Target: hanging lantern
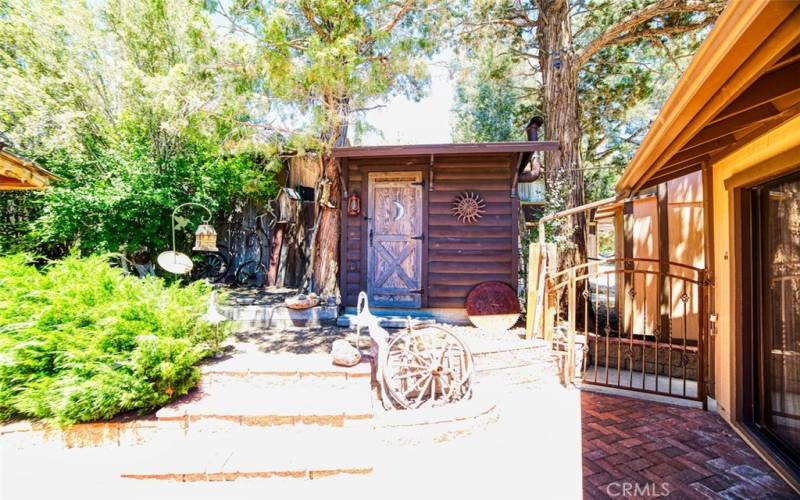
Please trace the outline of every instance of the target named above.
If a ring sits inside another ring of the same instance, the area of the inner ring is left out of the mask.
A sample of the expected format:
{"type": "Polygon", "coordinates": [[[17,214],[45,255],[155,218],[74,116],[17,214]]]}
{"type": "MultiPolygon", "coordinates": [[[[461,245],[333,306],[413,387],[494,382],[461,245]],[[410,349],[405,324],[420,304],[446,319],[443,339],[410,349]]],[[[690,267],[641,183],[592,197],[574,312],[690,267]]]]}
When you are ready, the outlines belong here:
{"type": "Polygon", "coordinates": [[[216,245],[217,234],[213,226],[206,224],[200,224],[195,233],[195,244],[193,248],[194,251],[211,252],[218,252],[218,249],[216,245]]]}
{"type": "Polygon", "coordinates": [[[357,193],[353,193],[348,200],[348,212],[347,212],[349,216],[359,216],[360,212],[361,205],[360,198],[357,193]]]}

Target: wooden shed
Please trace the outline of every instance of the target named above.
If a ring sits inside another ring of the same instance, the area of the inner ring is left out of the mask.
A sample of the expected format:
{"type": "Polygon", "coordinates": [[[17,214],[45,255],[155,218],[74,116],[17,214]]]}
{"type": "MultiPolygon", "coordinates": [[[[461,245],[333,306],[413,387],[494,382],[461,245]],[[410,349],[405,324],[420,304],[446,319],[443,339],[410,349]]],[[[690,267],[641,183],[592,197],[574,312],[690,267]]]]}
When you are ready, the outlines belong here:
{"type": "Polygon", "coordinates": [[[534,151],[557,150],[557,142],[529,141],[528,142],[391,146],[347,147],[334,149],[334,156],[340,164],[344,182],[340,268],[340,286],[344,306],[355,307],[359,291],[367,292],[371,307],[464,310],[466,296],[475,285],[487,281],[503,281],[516,288],[518,279],[520,202],[517,193],[517,178],[534,151]],[[350,206],[354,194],[361,209],[356,216],[350,206]],[[464,217],[477,209],[477,218],[464,217]],[[458,201],[463,199],[463,210],[457,210],[458,201]]]}

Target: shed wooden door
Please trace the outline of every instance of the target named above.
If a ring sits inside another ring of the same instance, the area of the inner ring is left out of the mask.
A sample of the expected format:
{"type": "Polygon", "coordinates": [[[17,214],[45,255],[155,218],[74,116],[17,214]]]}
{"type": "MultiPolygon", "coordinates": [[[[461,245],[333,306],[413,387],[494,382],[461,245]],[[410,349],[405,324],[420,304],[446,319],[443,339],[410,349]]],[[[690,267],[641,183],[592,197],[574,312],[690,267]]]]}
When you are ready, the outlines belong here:
{"type": "Polygon", "coordinates": [[[421,304],[422,230],[422,189],[420,172],[402,173],[369,173],[368,241],[368,267],[367,286],[370,303],[377,306],[419,308],[421,304]]]}

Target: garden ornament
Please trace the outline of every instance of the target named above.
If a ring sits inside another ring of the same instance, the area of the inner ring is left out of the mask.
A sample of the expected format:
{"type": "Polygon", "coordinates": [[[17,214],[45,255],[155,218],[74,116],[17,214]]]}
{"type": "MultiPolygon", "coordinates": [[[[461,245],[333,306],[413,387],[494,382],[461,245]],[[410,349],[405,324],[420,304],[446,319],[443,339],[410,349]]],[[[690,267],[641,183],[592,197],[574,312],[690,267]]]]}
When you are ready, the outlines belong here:
{"type": "Polygon", "coordinates": [[[163,252],[157,257],[157,261],[162,268],[167,271],[174,274],[185,274],[191,271],[193,267],[193,263],[187,255],[176,251],[176,241],[175,236],[176,224],[177,222],[179,230],[187,225],[187,219],[177,216],[177,212],[182,208],[188,206],[197,206],[203,208],[209,215],[202,220],[195,233],[195,244],[192,250],[207,252],[215,252],[218,250],[216,246],[216,240],[217,234],[213,227],[208,223],[212,216],[211,211],[203,205],[197,203],[189,202],[178,206],[173,210],[171,218],[172,232],[172,250],[163,252]]]}

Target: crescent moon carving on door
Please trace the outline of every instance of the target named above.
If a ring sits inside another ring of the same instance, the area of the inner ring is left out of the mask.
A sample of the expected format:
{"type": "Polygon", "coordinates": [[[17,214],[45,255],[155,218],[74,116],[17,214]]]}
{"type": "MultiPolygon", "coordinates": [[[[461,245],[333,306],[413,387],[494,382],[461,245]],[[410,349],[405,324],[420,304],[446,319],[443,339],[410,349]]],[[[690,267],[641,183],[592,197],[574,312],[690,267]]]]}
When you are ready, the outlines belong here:
{"type": "Polygon", "coordinates": [[[397,201],[394,201],[395,206],[396,208],[394,220],[396,221],[401,219],[403,216],[405,211],[403,205],[397,201]]]}

